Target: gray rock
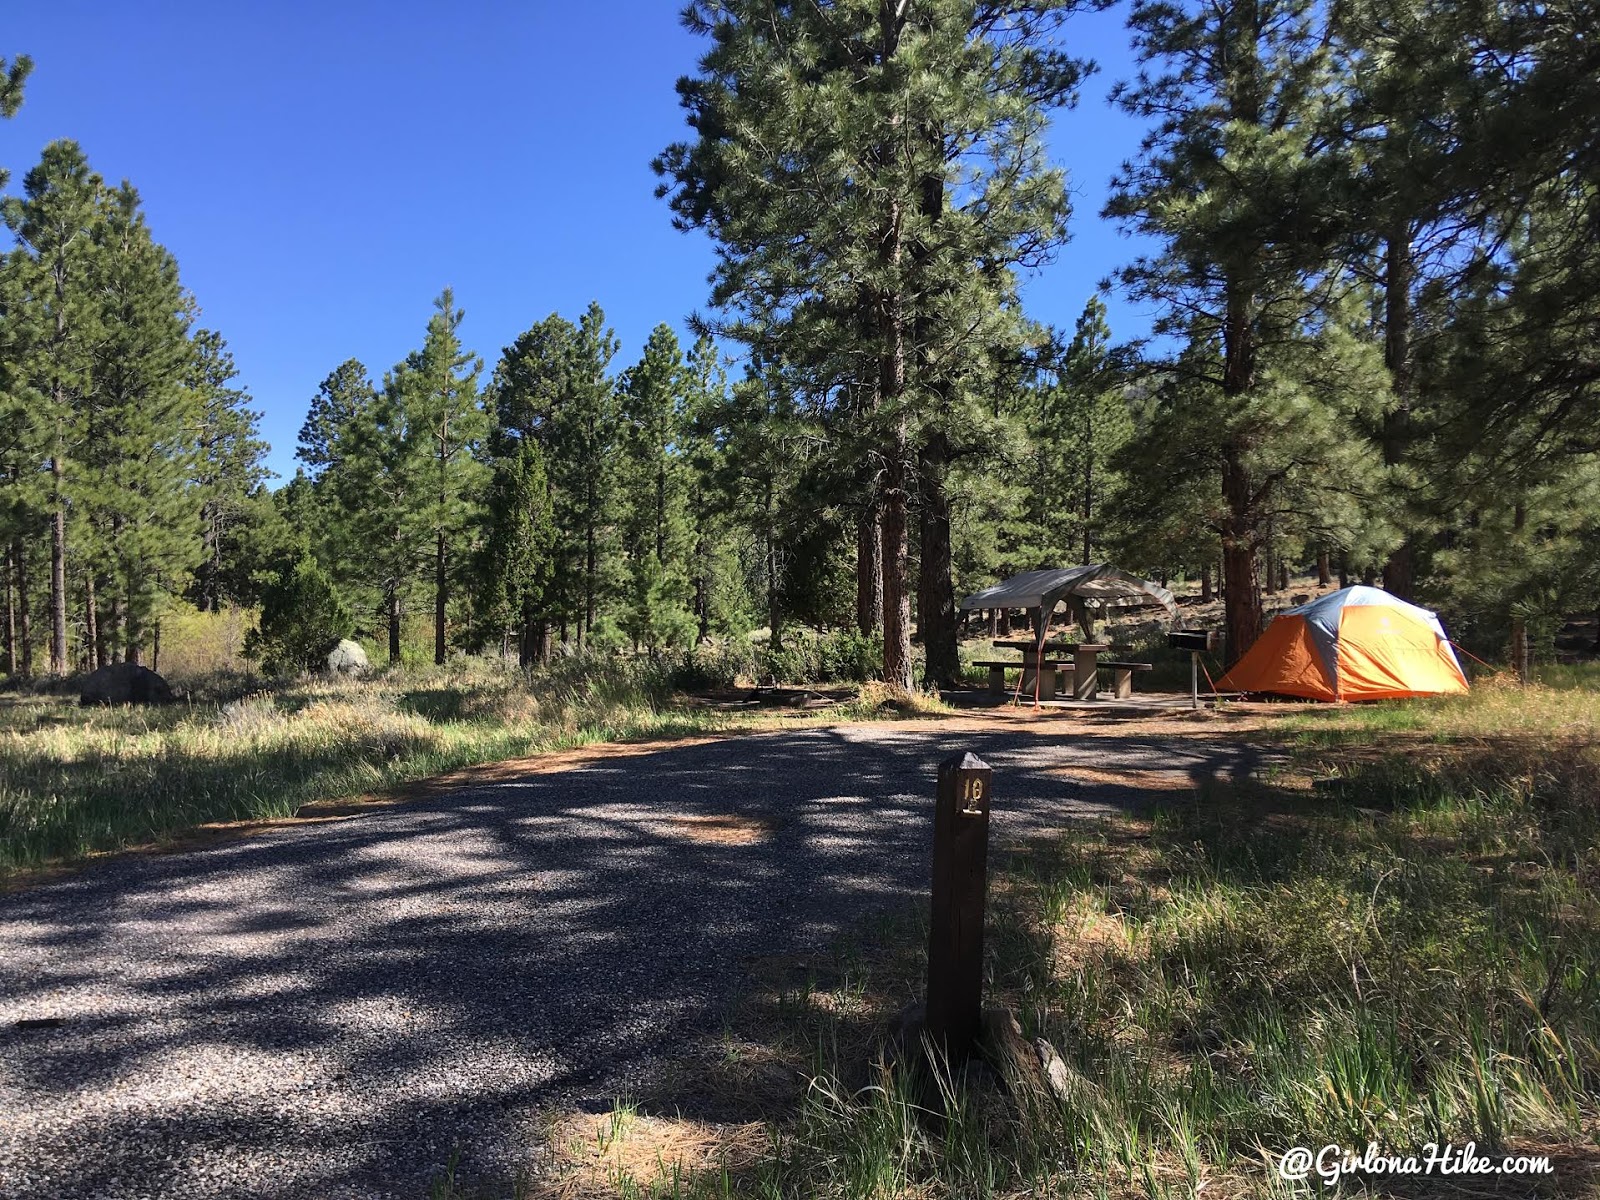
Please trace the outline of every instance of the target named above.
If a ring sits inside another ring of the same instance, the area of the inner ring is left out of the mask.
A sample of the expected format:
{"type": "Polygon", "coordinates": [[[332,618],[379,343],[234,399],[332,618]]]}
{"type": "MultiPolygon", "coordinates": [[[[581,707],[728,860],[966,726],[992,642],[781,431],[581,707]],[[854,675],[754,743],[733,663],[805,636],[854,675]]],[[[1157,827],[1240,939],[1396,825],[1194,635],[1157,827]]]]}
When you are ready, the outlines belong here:
{"type": "Polygon", "coordinates": [[[170,704],[175,698],[171,687],[165,679],[149,668],[129,663],[116,663],[99,668],[86,677],[80,687],[80,702],[81,706],[140,704],[170,704]]]}
{"type": "Polygon", "coordinates": [[[367,656],[359,644],[347,639],[342,639],[328,655],[326,660],[328,668],[331,673],[349,676],[362,676],[371,668],[367,656]]]}
{"type": "Polygon", "coordinates": [[[1072,1098],[1071,1076],[1066,1065],[1052,1044],[1042,1037],[1035,1039],[1034,1045],[1043,1077],[1050,1092],[1058,1101],[1067,1102],[1072,1098]]]}

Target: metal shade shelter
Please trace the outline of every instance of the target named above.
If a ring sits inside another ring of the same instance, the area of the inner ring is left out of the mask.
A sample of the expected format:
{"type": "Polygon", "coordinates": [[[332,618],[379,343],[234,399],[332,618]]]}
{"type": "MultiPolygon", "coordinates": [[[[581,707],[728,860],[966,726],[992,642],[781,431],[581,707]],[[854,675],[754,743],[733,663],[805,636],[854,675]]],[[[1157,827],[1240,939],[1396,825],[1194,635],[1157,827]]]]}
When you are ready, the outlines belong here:
{"type": "Polygon", "coordinates": [[[1038,609],[1036,623],[1041,636],[1058,602],[1065,600],[1082,615],[1124,609],[1160,606],[1172,617],[1177,617],[1177,606],[1172,593],[1165,588],[1108,564],[1089,564],[1075,567],[1039,570],[1021,573],[967,597],[961,604],[963,610],[988,609],[1038,609]]]}

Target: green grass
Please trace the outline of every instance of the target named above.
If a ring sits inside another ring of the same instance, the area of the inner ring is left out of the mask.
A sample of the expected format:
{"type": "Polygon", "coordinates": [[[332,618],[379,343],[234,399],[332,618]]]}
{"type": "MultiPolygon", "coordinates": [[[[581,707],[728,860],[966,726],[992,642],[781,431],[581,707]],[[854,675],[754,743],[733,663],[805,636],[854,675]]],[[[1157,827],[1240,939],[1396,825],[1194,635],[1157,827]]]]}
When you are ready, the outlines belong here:
{"type": "MultiPolygon", "coordinates": [[[[769,1123],[765,1150],[743,1169],[630,1184],[630,1195],[837,1197],[1195,1196],[1293,1195],[1268,1164],[1289,1147],[1335,1144],[1412,1152],[1432,1142],[1553,1155],[1555,1180],[1514,1180],[1493,1195],[1593,1195],[1600,1180],[1600,749],[1589,735],[1593,696],[1500,689],[1458,704],[1329,710],[1328,725],[1293,716],[1265,731],[1298,746],[1293,764],[1256,781],[1168,798],[1148,816],[1091,823],[1012,853],[991,885],[987,996],[1017,1013],[1027,1038],[1047,1038],[1068,1067],[1069,1097],[1058,1103],[1004,1068],[957,1081],[884,1066],[880,1057],[891,1014],[920,994],[925,927],[874,930],[823,979],[777,995],[767,1046],[803,1068],[810,1082],[794,1111],[769,1123]]],[[[1345,1180],[1344,1194],[1370,1194],[1360,1180],[1345,1180]]]]}
{"type": "Polygon", "coordinates": [[[356,795],[476,764],[592,742],[693,733],[740,724],[733,717],[674,704],[663,672],[647,660],[563,660],[530,678],[480,662],[442,669],[388,674],[359,682],[302,679],[228,700],[199,701],[160,708],[82,709],[62,697],[15,695],[0,698],[0,876],[100,852],[159,842],[205,823],[285,817],[307,802],[356,795]]]}

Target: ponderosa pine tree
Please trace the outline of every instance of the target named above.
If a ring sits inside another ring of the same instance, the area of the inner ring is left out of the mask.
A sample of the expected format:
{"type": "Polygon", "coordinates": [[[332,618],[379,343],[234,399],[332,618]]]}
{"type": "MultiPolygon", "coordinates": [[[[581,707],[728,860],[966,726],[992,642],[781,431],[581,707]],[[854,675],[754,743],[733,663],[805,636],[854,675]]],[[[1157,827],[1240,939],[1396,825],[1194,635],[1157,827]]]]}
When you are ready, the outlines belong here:
{"type": "Polygon", "coordinates": [[[591,303],[578,326],[554,313],[519,336],[502,354],[491,385],[498,437],[535,437],[543,450],[558,529],[556,578],[549,606],[563,636],[587,644],[603,604],[618,580],[614,541],[616,464],[611,461],[618,437],[615,388],[607,373],[618,346],[598,304],[591,303]]]}
{"type": "Polygon", "coordinates": [[[494,459],[485,512],[487,531],[480,554],[480,596],[478,605],[483,627],[500,637],[503,654],[513,633],[516,639],[519,662],[524,668],[544,659],[548,652],[558,536],[543,450],[536,437],[511,434],[502,438],[501,453],[494,459]]]}
{"type": "Polygon", "coordinates": [[[403,622],[406,606],[429,540],[427,437],[412,426],[407,401],[411,388],[408,363],[402,363],[386,374],[380,391],[370,403],[352,413],[340,427],[332,451],[340,467],[324,476],[330,499],[338,515],[337,535],[328,548],[340,565],[334,576],[375,598],[387,629],[388,661],[395,667],[401,662],[403,622]]]}
{"type": "Polygon", "coordinates": [[[553,414],[553,482],[556,492],[558,523],[568,544],[567,561],[576,560],[578,589],[577,634],[581,645],[593,635],[601,606],[621,583],[614,548],[614,524],[618,504],[616,466],[613,457],[618,439],[616,388],[608,372],[619,344],[598,303],[591,302],[579,322],[569,348],[563,395],[553,414]]]}
{"type": "Polygon", "coordinates": [[[686,407],[690,378],[675,335],[664,323],[652,330],[639,363],[624,373],[619,391],[620,447],[624,476],[631,484],[622,507],[622,536],[632,584],[621,605],[621,628],[636,643],[655,649],[689,643],[694,633],[690,563],[695,547],[694,523],[689,508],[692,469],[685,459],[686,407]]]}
{"type": "Polygon", "coordinates": [[[731,314],[723,330],[794,366],[838,365],[826,371],[873,433],[883,566],[884,678],[911,687],[909,553],[913,497],[921,498],[921,624],[928,652],[927,683],[941,684],[955,671],[955,616],[949,564],[950,521],[944,476],[971,422],[972,375],[982,377],[984,356],[1015,336],[1013,266],[1038,261],[1063,237],[1068,203],[1062,176],[1046,165],[1042,137],[1049,108],[1072,102],[1082,67],[1055,40],[1070,4],[928,0],[917,4],[856,0],[827,6],[710,0],[689,6],[684,24],[713,39],[697,77],[680,81],[680,96],[698,140],[669,148],[657,163],[679,224],[708,229],[719,247],[712,302],[731,314]]]}
{"type": "Polygon", "coordinates": [[[6,224],[19,243],[13,252],[17,303],[7,319],[15,335],[17,377],[29,395],[48,473],[40,504],[49,526],[50,672],[59,676],[68,670],[68,528],[75,477],[74,459],[79,449],[92,386],[93,349],[98,339],[99,305],[95,272],[98,258],[95,235],[103,185],[74,141],[55,141],[45,148],[40,163],[26,174],[22,196],[5,199],[3,209],[6,224]]]}
{"type": "Polygon", "coordinates": [[[447,287],[437,299],[423,347],[408,358],[405,371],[395,377],[402,387],[409,436],[422,442],[417,452],[425,461],[425,521],[433,547],[434,662],[442,665],[447,658],[448,607],[452,578],[468,557],[455,551],[474,523],[474,506],[482,484],[483,469],[475,454],[490,428],[479,398],[477,380],[483,361],[462,346],[459,330],[465,311],[455,306],[453,291],[447,287]]]}
{"type": "Polygon", "coordinates": [[[188,337],[189,308],[173,257],[150,237],[137,192],[126,182],[106,195],[97,229],[96,291],[100,307],[90,369],[93,387],[84,404],[76,516],[85,533],[82,560],[88,652],[95,663],[118,659],[138,664],[150,648],[164,603],[183,588],[203,554],[199,499],[189,489],[197,471],[196,436],[205,412],[199,393],[185,386],[193,357],[188,337]]]}
{"type": "Polygon", "coordinates": [[[1347,493],[1374,491],[1376,465],[1346,460],[1333,472],[1324,455],[1361,444],[1354,409],[1382,408],[1388,389],[1364,367],[1350,375],[1361,347],[1337,301],[1350,287],[1336,260],[1341,196],[1348,191],[1349,162],[1325,146],[1334,61],[1313,0],[1229,0],[1221,4],[1136,0],[1129,19],[1144,72],[1116,92],[1126,110],[1155,123],[1137,158],[1123,168],[1107,211],[1163,245],[1157,256],[1139,259],[1120,276],[1133,296],[1160,305],[1157,332],[1183,339],[1187,349],[1164,365],[1169,374],[1185,374],[1196,386],[1164,391],[1169,400],[1201,408],[1181,419],[1188,461],[1213,463],[1223,504],[1218,511],[1224,580],[1229,661],[1238,660],[1262,631],[1260,557],[1282,495],[1293,484],[1325,484],[1322,502],[1331,513],[1347,493]],[[1306,389],[1331,382],[1344,389],[1334,404],[1316,402],[1306,389]]]}
{"type": "Polygon", "coordinates": [[[337,469],[340,462],[337,453],[342,430],[355,415],[370,406],[376,398],[376,391],[366,367],[358,360],[352,358],[341,364],[322,381],[299,432],[295,457],[304,464],[313,479],[330,469],[337,469]]]}
{"type": "Polygon", "coordinates": [[[221,334],[201,328],[191,338],[187,386],[198,402],[199,418],[194,480],[195,493],[200,502],[202,552],[192,592],[200,611],[217,611],[225,601],[244,602],[254,593],[247,573],[237,570],[239,564],[255,556],[245,548],[244,541],[270,535],[258,527],[265,518],[253,502],[269,475],[262,461],[268,445],[257,435],[259,414],[249,408],[250,393],[237,386],[237,368],[221,334]]]}

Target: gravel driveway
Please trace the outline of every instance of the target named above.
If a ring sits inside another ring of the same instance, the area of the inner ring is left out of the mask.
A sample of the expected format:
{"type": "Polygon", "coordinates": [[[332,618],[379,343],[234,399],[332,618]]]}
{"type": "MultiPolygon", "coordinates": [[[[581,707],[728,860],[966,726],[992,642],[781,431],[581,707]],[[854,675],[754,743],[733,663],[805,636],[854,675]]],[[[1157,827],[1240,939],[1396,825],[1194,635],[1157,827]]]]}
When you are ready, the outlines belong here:
{"type": "Polygon", "coordinates": [[[1108,769],[1200,777],[1247,772],[1257,764],[1246,746],[1103,730],[1091,738],[1042,737],[1025,731],[963,732],[904,725],[822,728],[689,745],[485,784],[342,821],[307,824],[190,852],[113,860],[76,876],[0,897],[0,1197],[46,1197],[418,1197],[457,1143],[466,1163],[509,1174],[535,1134],[535,1113],[550,1105],[603,1105],[672,1047],[716,1024],[750,956],[820,950],[875,909],[901,908],[927,891],[933,774],[944,755],[973,749],[995,767],[995,837],[1023,837],[1092,811],[1139,805],[1143,793],[1105,781],[1108,769]],[[767,831],[755,840],[704,838],[719,820],[767,831]]]}

